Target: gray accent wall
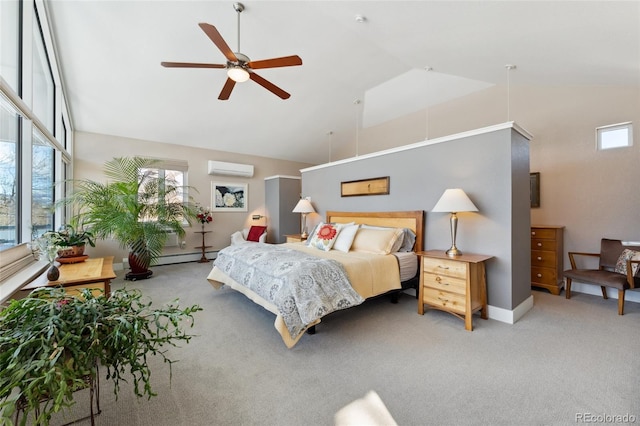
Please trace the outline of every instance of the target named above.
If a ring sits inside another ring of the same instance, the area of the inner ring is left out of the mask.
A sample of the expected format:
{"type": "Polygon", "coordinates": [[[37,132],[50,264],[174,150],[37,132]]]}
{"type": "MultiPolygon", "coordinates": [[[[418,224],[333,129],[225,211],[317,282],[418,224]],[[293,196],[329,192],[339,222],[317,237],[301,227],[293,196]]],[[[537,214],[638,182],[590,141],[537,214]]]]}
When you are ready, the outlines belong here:
{"type": "Polygon", "coordinates": [[[376,211],[421,210],[426,211],[424,249],[448,249],[451,244],[449,214],[429,212],[447,188],[462,188],[478,208],[478,212],[459,213],[458,230],[456,244],[463,253],[477,253],[495,256],[487,264],[488,305],[511,311],[531,295],[530,274],[529,140],[510,123],[502,125],[381,152],[302,170],[302,195],[312,197],[312,203],[322,219],[327,210],[350,211],[376,211]],[[386,195],[340,197],[340,182],[379,177],[390,176],[390,193],[386,195]]]}
{"type": "Polygon", "coordinates": [[[301,225],[300,214],[292,212],[300,198],[301,182],[301,178],[297,177],[281,176],[265,177],[265,202],[267,221],[267,242],[277,244],[286,242],[285,234],[299,234],[301,225]]]}

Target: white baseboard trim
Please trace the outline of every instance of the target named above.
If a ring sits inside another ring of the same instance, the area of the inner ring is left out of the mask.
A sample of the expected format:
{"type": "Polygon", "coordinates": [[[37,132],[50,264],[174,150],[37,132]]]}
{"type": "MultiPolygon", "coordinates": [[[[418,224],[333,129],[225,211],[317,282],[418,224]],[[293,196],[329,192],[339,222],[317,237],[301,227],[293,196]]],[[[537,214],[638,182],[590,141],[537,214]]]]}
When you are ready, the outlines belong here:
{"type": "Polygon", "coordinates": [[[534,301],[533,295],[531,295],[512,310],[510,310],[490,305],[488,305],[487,310],[488,316],[489,318],[510,324],[514,324],[516,322],[521,318],[533,307],[534,301]]]}
{"type": "MultiPolygon", "coordinates": [[[[571,293],[581,293],[593,295],[602,297],[602,293],[600,287],[596,285],[583,284],[573,281],[571,288],[571,293]]],[[[640,290],[627,290],[625,293],[625,302],[628,301],[640,303],[640,290]]],[[[611,288],[606,288],[608,297],[612,299],[618,299],[618,290],[611,288]]]]}

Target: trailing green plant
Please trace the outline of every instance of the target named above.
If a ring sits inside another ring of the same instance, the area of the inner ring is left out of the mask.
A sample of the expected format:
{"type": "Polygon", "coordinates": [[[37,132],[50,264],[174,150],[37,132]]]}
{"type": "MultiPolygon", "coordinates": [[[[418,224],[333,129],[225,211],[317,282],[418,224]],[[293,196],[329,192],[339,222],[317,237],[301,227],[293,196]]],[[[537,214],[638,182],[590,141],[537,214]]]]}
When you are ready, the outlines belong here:
{"type": "Polygon", "coordinates": [[[159,161],[142,157],[119,157],[104,163],[104,173],[108,180],[105,184],[91,180],[73,180],[74,188],[71,195],[61,202],[65,204],[72,204],[77,211],[76,216],[98,238],[113,238],[119,242],[122,248],[127,249],[136,256],[141,265],[145,269],[156,261],[162,253],[169,231],[181,237],[185,236],[184,220],[190,225],[196,214],[194,207],[191,202],[185,202],[182,197],[187,188],[171,177],[164,177],[158,173],[159,161]]]}
{"type": "MultiPolygon", "coordinates": [[[[0,314],[0,420],[11,425],[18,401],[24,406],[26,413],[33,413],[36,425],[48,425],[52,413],[73,405],[73,391],[86,386],[85,377],[96,374],[96,363],[106,369],[106,378],[113,381],[116,399],[120,390],[120,382],[132,375],[133,391],[137,397],[151,397],[156,395],[151,386],[148,356],[160,356],[164,362],[169,364],[169,375],[174,361],[167,356],[165,346],[177,346],[181,342],[188,343],[194,335],[186,333],[182,327],[184,321],[193,326],[193,314],[202,309],[197,305],[180,309],[177,300],[157,308],[137,290],[117,289],[108,297],[85,288],[76,296],[71,296],[61,287],[35,289],[27,298],[12,301],[0,314]]],[[[28,415],[23,415],[21,425],[25,425],[28,415]]]]}

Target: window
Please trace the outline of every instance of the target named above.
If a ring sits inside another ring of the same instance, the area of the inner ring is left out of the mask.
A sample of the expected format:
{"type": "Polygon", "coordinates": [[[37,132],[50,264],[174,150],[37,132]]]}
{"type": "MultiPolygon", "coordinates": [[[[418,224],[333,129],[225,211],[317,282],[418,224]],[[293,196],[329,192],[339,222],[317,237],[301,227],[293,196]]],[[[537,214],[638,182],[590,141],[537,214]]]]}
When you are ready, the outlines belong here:
{"type": "Polygon", "coordinates": [[[20,200],[20,194],[18,184],[18,132],[20,120],[19,115],[3,96],[0,96],[0,250],[16,245],[18,233],[18,208],[20,200]]]}
{"type": "Polygon", "coordinates": [[[632,129],[632,122],[627,122],[625,123],[615,124],[596,128],[597,150],[603,150],[624,147],[628,147],[632,145],[633,138],[632,129]]]}
{"type": "Polygon", "coordinates": [[[0,88],[0,257],[2,251],[29,241],[46,230],[52,229],[64,223],[67,210],[61,209],[54,215],[49,207],[58,199],[64,196],[66,187],[54,187],[53,183],[72,178],[71,155],[73,144],[73,130],[68,115],[68,109],[61,85],[51,33],[46,14],[45,1],[0,0],[0,75],[5,83],[0,88]]]}
{"type": "Polygon", "coordinates": [[[14,91],[18,93],[19,57],[19,33],[20,11],[20,3],[16,0],[4,0],[0,2],[0,74],[3,78],[14,91]]]}
{"type": "MultiPolygon", "coordinates": [[[[183,204],[188,202],[188,194],[186,189],[186,185],[188,165],[187,161],[173,160],[158,160],[158,168],[148,169],[141,169],[141,174],[144,182],[144,176],[148,176],[152,179],[159,179],[162,187],[158,188],[158,193],[155,199],[149,201],[154,202],[161,196],[167,206],[174,205],[183,204]]],[[[143,220],[155,220],[155,217],[147,217],[143,220]]]]}
{"type": "Polygon", "coordinates": [[[32,227],[31,238],[37,238],[47,231],[53,230],[53,214],[51,209],[54,199],[54,150],[42,135],[38,131],[34,131],[33,137],[32,154],[32,227]]]}
{"type": "Polygon", "coordinates": [[[42,122],[50,132],[54,133],[54,83],[42,34],[38,19],[34,15],[34,27],[32,57],[33,55],[33,112],[42,122]]]}

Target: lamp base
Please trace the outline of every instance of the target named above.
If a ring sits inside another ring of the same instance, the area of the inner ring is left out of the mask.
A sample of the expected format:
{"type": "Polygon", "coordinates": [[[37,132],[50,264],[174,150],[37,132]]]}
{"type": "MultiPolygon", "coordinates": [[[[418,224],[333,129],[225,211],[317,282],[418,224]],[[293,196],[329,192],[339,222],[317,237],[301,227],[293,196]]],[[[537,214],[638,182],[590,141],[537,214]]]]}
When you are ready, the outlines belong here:
{"type": "Polygon", "coordinates": [[[455,247],[455,245],[445,252],[448,256],[453,257],[462,255],[462,252],[455,247]]]}
{"type": "Polygon", "coordinates": [[[308,236],[307,232],[303,232],[302,234],[301,232],[301,238],[305,239],[309,237],[308,236]]]}

